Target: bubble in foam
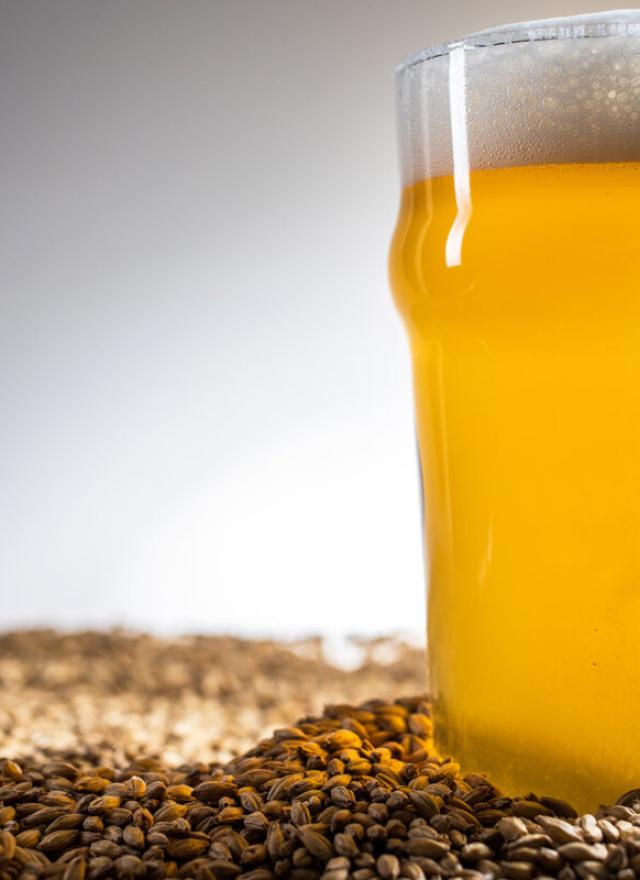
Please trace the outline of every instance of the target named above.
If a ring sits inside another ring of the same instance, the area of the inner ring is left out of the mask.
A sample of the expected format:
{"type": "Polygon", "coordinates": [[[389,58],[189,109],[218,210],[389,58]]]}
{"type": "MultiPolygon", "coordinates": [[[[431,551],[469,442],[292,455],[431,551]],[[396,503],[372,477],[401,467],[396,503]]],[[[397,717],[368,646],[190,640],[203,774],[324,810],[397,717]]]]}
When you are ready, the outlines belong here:
{"type": "Polygon", "coordinates": [[[640,161],[640,10],[624,10],[507,26],[486,31],[419,53],[406,61],[397,71],[403,180],[407,182],[452,173],[461,119],[465,123],[469,169],[566,162],[640,161]],[[463,60],[452,77],[454,53],[463,60]]]}

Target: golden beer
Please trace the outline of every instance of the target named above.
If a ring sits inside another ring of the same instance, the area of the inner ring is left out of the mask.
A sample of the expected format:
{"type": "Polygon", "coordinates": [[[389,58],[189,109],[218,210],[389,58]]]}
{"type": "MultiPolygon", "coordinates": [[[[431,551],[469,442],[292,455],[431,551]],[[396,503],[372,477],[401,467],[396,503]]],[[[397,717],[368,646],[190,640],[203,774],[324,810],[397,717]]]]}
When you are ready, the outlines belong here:
{"type": "Polygon", "coordinates": [[[556,161],[474,169],[472,155],[463,185],[453,172],[405,183],[389,267],[393,291],[408,331],[412,357],[428,563],[428,648],[438,750],[457,759],[465,771],[484,771],[509,794],[536,792],[566,799],[579,808],[592,809],[640,783],[640,162],[630,161],[616,148],[613,161],[556,161]],[[451,239],[462,212],[463,222],[452,260],[451,239]]]}

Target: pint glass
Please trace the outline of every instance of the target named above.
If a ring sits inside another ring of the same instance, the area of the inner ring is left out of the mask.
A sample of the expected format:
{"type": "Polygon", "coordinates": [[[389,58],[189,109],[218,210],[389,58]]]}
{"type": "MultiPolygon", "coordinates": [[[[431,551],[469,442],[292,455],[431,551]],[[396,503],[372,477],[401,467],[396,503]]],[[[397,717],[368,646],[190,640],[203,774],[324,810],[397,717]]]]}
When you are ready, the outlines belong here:
{"type": "Polygon", "coordinates": [[[417,54],[398,68],[397,79],[403,192],[389,263],[393,292],[408,331],[413,366],[428,576],[428,651],[437,747],[470,771],[485,771],[507,794],[545,793],[591,809],[640,784],[640,12],[625,12],[508,26],[417,54]]]}

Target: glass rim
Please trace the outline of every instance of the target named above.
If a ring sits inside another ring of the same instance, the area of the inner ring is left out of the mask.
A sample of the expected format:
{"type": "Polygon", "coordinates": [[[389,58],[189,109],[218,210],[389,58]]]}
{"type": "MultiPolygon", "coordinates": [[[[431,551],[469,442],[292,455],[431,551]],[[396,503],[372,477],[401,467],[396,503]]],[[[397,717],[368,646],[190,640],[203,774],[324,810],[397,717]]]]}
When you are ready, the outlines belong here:
{"type": "Polygon", "coordinates": [[[394,70],[397,78],[413,67],[429,61],[449,54],[456,49],[473,49],[490,48],[508,45],[548,41],[555,41],[628,36],[640,36],[640,9],[631,9],[611,10],[596,13],[507,24],[482,30],[458,39],[435,45],[412,54],[399,63],[394,70]]]}

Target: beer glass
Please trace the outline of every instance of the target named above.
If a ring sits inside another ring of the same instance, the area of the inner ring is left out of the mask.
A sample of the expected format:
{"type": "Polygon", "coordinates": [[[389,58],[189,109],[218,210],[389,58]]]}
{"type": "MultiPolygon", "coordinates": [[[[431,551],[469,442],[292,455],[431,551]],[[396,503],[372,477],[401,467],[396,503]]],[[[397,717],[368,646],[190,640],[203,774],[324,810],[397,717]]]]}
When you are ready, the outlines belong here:
{"type": "Polygon", "coordinates": [[[549,794],[590,810],[640,783],[640,12],[632,11],[507,26],[416,54],[397,69],[402,198],[390,256],[391,285],[408,332],[412,358],[423,496],[428,589],[428,651],[437,748],[460,762],[464,771],[483,771],[508,794],[549,794]]]}

